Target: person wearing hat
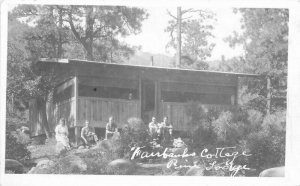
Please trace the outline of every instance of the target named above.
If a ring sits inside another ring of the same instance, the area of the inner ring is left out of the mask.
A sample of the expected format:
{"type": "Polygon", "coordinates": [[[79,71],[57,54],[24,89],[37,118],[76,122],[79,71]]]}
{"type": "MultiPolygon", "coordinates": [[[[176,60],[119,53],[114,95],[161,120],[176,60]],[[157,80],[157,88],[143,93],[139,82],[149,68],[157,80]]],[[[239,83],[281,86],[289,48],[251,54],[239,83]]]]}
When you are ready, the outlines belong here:
{"type": "Polygon", "coordinates": [[[98,138],[93,127],[89,126],[89,122],[87,119],[85,122],[85,126],[82,128],[81,133],[81,138],[83,142],[85,147],[89,146],[96,143],[98,140],[98,138]]]}

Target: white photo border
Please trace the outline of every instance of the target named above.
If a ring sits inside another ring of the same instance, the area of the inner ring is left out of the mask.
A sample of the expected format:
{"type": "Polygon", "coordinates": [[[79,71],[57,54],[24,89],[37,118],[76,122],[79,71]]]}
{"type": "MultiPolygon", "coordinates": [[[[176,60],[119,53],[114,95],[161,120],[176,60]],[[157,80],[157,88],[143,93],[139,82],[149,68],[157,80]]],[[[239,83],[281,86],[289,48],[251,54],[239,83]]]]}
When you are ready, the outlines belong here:
{"type": "Polygon", "coordinates": [[[97,185],[101,184],[114,185],[164,185],[295,185],[300,184],[300,103],[300,52],[299,48],[300,44],[300,1],[294,0],[287,1],[281,0],[222,0],[204,0],[200,1],[192,0],[151,0],[102,0],[78,1],[40,0],[7,0],[1,3],[1,47],[0,80],[0,88],[1,92],[0,101],[0,114],[1,118],[0,131],[0,145],[1,151],[0,158],[0,178],[1,180],[0,185],[49,185],[53,186],[62,185],[97,185]],[[151,176],[118,176],[96,175],[18,175],[4,174],[5,145],[6,103],[6,92],[7,50],[7,21],[8,7],[14,4],[74,4],[97,5],[123,5],[141,7],[158,7],[195,6],[206,8],[228,8],[232,7],[241,8],[289,8],[289,39],[288,62],[288,76],[287,107],[286,160],[286,176],[282,178],[220,177],[190,177],[168,176],[155,176],[155,178],[151,176]]]}

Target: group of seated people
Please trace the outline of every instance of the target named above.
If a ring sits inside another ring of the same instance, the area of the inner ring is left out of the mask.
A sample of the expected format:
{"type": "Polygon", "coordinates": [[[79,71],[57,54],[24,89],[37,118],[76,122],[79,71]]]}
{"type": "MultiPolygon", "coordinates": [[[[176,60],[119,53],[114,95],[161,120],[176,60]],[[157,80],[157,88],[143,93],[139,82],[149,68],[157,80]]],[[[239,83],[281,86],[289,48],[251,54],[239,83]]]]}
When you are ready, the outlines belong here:
{"type": "MultiPolygon", "coordinates": [[[[98,138],[93,127],[89,126],[89,121],[86,121],[84,126],[81,131],[81,140],[83,143],[85,147],[87,147],[93,144],[95,144],[98,140],[98,138]]],[[[105,139],[109,139],[113,137],[114,134],[118,133],[118,129],[116,124],[112,116],[110,116],[107,124],[106,125],[105,139]]]]}
{"type": "MultiPolygon", "coordinates": [[[[156,122],[156,118],[152,116],[152,120],[149,124],[149,134],[151,135],[152,139],[160,143],[160,142],[165,141],[169,141],[173,138],[172,135],[173,129],[172,124],[168,122],[168,118],[166,117],[163,118],[163,122],[159,123],[156,122]]],[[[82,143],[83,143],[84,147],[89,147],[94,144],[99,140],[95,132],[95,131],[94,127],[90,126],[90,122],[87,120],[85,121],[85,125],[81,130],[81,135],[80,135],[82,143]]],[[[68,136],[69,134],[65,119],[64,120],[63,118],[59,120],[59,124],[56,126],[55,130],[56,138],[57,142],[59,142],[64,145],[67,150],[70,150],[70,145],[68,136]]],[[[105,139],[109,139],[113,137],[115,135],[113,134],[118,134],[118,129],[116,124],[112,116],[110,116],[106,125],[105,139]]]]}
{"type": "Polygon", "coordinates": [[[157,122],[155,117],[152,117],[152,121],[149,124],[149,132],[152,138],[158,142],[159,143],[161,143],[163,141],[167,142],[172,140],[173,136],[173,127],[169,121],[168,122],[168,117],[164,117],[162,122],[160,123],[157,122]]]}

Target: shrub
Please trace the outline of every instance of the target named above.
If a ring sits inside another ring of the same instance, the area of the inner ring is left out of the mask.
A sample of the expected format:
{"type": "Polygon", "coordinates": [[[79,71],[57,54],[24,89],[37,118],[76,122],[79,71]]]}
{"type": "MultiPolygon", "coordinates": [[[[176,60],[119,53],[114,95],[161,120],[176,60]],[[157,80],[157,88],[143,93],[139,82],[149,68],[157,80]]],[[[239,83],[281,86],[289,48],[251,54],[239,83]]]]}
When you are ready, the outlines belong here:
{"type": "Polygon", "coordinates": [[[194,149],[197,148],[201,148],[208,145],[214,144],[216,137],[213,131],[212,124],[211,124],[213,120],[218,117],[219,113],[218,111],[207,109],[204,105],[196,103],[189,103],[186,109],[187,110],[186,114],[192,119],[187,123],[191,139],[191,143],[187,144],[194,149]]]}
{"type": "Polygon", "coordinates": [[[18,131],[12,131],[11,133],[17,140],[17,142],[22,144],[27,145],[31,142],[30,139],[29,135],[26,134],[22,132],[18,129],[16,130],[18,131]]]}
{"type": "Polygon", "coordinates": [[[8,159],[12,159],[17,160],[24,163],[25,160],[30,159],[31,152],[30,154],[30,152],[27,148],[26,144],[19,142],[17,138],[11,134],[11,132],[7,130],[6,133],[6,143],[5,158],[8,159]]]}
{"type": "Polygon", "coordinates": [[[19,127],[28,125],[27,124],[26,119],[26,113],[24,112],[20,112],[16,109],[15,113],[9,112],[7,112],[6,125],[6,143],[5,158],[8,159],[12,159],[20,161],[23,164],[25,160],[30,159],[31,154],[27,147],[30,141],[30,137],[23,133],[18,130],[19,127]]]}
{"type": "Polygon", "coordinates": [[[257,175],[261,171],[268,168],[279,166],[283,166],[285,162],[285,112],[276,112],[273,114],[265,116],[261,125],[261,130],[250,133],[247,137],[247,147],[250,151],[252,155],[248,158],[248,163],[251,167],[256,169],[257,175]]]}
{"type": "Polygon", "coordinates": [[[142,147],[145,146],[149,146],[150,144],[151,139],[146,126],[140,118],[134,118],[134,117],[128,119],[128,123],[126,124],[122,130],[120,137],[120,139],[113,143],[119,143],[119,148],[116,148],[119,158],[129,158],[131,153],[131,147],[136,146],[142,147]]]}
{"type": "Polygon", "coordinates": [[[212,122],[213,130],[216,134],[217,135],[218,143],[229,145],[236,145],[238,142],[242,137],[244,133],[244,123],[240,121],[234,121],[234,118],[232,113],[228,111],[226,112],[222,112],[218,118],[214,121],[212,122]]]}

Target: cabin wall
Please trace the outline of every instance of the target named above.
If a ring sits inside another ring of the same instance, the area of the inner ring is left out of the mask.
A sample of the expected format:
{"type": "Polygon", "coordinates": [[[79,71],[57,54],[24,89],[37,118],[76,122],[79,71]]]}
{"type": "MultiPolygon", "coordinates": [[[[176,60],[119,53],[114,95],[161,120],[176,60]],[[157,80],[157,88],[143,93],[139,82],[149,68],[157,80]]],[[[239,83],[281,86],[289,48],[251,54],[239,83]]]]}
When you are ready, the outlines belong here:
{"type": "Polygon", "coordinates": [[[91,126],[105,128],[106,124],[108,121],[109,116],[113,116],[118,127],[122,127],[127,121],[131,117],[139,117],[139,101],[137,100],[114,99],[107,98],[85,97],[78,97],[78,113],[77,122],[76,126],[83,126],[85,121],[89,120],[91,126]]]}
{"type": "Polygon", "coordinates": [[[61,118],[64,118],[68,127],[73,127],[75,124],[75,99],[73,96],[73,98],[54,104],[53,103],[49,103],[47,106],[47,110],[48,122],[52,127],[54,130],[55,128],[61,118]]]}
{"type": "MultiPolygon", "coordinates": [[[[64,82],[60,84],[55,88],[52,100],[47,102],[46,107],[47,117],[48,123],[50,130],[50,132],[54,132],[56,126],[60,118],[65,118],[67,122],[68,127],[72,127],[76,123],[74,122],[75,114],[75,105],[74,90],[73,80],[69,78],[69,79],[64,82]]],[[[44,129],[42,123],[42,119],[37,106],[36,100],[32,99],[30,102],[29,111],[29,119],[31,124],[30,127],[31,135],[34,136],[45,134],[44,129]]]]}
{"type": "Polygon", "coordinates": [[[162,104],[163,116],[167,116],[172,124],[174,130],[183,131],[187,131],[189,127],[189,123],[190,123],[192,119],[191,115],[193,111],[190,109],[196,109],[200,107],[205,108],[208,110],[223,111],[232,111],[236,108],[232,105],[219,105],[211,104],[191,103],[184,103],[166,102],[162,102],[162,104]]]}

